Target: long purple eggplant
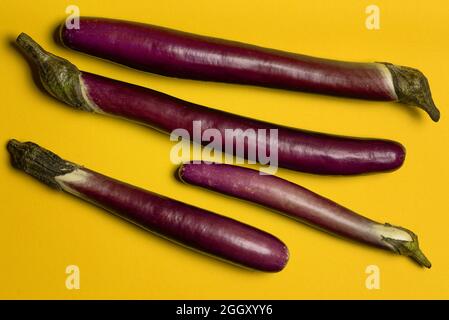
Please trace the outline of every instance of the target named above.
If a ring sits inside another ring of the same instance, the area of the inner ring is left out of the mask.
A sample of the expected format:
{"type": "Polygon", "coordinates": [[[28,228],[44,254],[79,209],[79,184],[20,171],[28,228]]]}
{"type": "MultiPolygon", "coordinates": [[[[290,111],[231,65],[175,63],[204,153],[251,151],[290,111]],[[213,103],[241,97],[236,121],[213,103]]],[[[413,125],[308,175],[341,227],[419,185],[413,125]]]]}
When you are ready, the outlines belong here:
{"type": "Polygon", "coordinates": [[[433,101],[427,79],[419,70],[389,63],[359,63],[330,60],[275,50],[237,42],[197,35],[157,26],[118,20],[100,18],[80,17],[80,29],[61,27],[61,40],[67,47],[139,69],[163,75],[183,78],[254,85],[373,100],[396,101],[407,105],[416,106],[425,110],[434,121],[439,121],[440,114],[433,101]]]}
{"type": "Polygon", "coordinates": [[[289,258],[289,253],[285,244],[272,235],[243,223],[136,187],[108,177],[63,159],[51,152],[31,142],[22,143],[15,140],[9,140],[7,147],[10,153],[13,166],[36,178],[42,182],[52,187],[69,193],[101,207],[115,214],[148,230],[187,246],[229,261],[251,268],[269,272],[278,272],[284,268],[289,258]]]}
{"type": "MultiPolygon", "coordinates": [[[[192,103],[152,90],[81,71],[68,61],[45,51],[27,35],[23,33],[17,38],[17,43],[39,68],[41,81],[48,92],[58,99],[73,107],[87,111],[113,115],[132,120],[158,129],[167,133],[180,128],[187,130],[193,139],[193,121],[201,121],[201,136],[207,129],[217,129],[221,134],[223,147],[225,145],[226,129],[240,130],[278,129],[278,138],[277,149],[279,166],[295,170],[320,174],[347,175],[392,170],[401,166],[405,157],[405,150],[403,146],[393,141],[374,139],[361,139],[330,135],[289,128],[247,118],[213,109],[192,103]]],[[[249,150],[262,146],[271,151],[271,137],[249,137],[245,142],[244,156],[250,155],[249,150]]],[[[236,150],[236,139],[234,139],[234,150],[236,150]]],[[[196,142],[207,143],[203,141],[196,142]]]]}
{"type": "Polygon", "coordinates": [[[182,181],[253,202],[275,210],[293,218],[334,234],[377,247],[389,250],[399,254],[409,256],[421,265],[430,268],[431,264],[420,250],[417,236],[409,230],[388,224],[379,223],[358,214],[330,200],[300,186],[273,175],[261,175],[258,171],[242,167],[223,164],[204,163],[184,163],[179,170],[179,175],[182,181]]]}

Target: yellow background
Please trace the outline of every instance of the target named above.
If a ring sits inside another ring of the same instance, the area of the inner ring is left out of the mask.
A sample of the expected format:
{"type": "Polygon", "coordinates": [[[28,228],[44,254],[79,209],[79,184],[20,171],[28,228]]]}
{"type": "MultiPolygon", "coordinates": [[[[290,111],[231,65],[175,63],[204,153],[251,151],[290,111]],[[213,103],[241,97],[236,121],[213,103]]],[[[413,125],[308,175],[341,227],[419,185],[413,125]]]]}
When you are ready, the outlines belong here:
{"type": "Polygon", "coordinates": [[[4,146],[9,138],[34,141],[66,158],[111,176],[183,201],[241,220],[277,235],[290,247],[291,259],[285,270],[276,274],[248,271],[196,253],[147,233],[82,201],[54,191],[12,168],[5,147],[0,153],[0,298],[255,298],[259,299],[342,298],[449,298],[449,207],[448,203],[449,161],[449,89],[449,9],[446,1],[261,1],[224,0],[96,1],[5,1],[0,1],[1,71],[0,141],[4,146]],[[73,110],[40,91],[32,79],[29,66],[12,43],[21,31],[28,33],[50,51],[66,58],[84,70],[152,88],[192,101],[240,114],[281,124],[318,131],[355,136],[388,138],[403,142],[408,152],[404,166],[396,172],[352,177],[333,177],[309,175],[281,169],[279,175],[313,190],[376,220],[401,225],[415,231],[420,237],[422,248],[434,265],[430,270],[420,268],[407,258],[332,237],[254,205],[177,182],[172,176],[176,166],[168,160],[172,144],[166,135],[120,120],[73,110]],[[251,87],[173,79],[137,71],[59,47],[52,39],[53,29],[66,17],[65,8],[71,4],[79,5],[82,15],[112,17],[151,23],[202,34],[237,40],[280,49],[336,59],[360,61],[388,61],[421,69],[429,78],[434,98],[442,113],[440,123],[434,123],[421,111],[392,103],[369,102],[251,87]],[[370,31],[365,28],[365,7],[373,2],[381,8],[381,30],[370,31]],[[72,264],[79,265],[81,273],[81,290],[67,290],[65,268],[72,264]],[[381,281],[379,290],[367,290],[365,268],[372,264],[380,266],[381,281]]]}

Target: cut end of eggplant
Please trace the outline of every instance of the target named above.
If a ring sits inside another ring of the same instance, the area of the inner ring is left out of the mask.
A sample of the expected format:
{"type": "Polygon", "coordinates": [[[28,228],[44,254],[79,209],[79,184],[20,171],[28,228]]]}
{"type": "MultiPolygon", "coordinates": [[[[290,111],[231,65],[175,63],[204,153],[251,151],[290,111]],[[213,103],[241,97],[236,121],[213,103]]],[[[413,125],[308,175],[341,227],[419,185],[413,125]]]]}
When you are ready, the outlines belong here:
{"type": "Polygon", "coordinates": [[[52,54],[44,50],[41,46],[25,33],[21,33],[16,40],[17,44],[37,67],[39,71],[39,75],[42,83],[45,88],[51,95],[60,100],[73,107],[87,111],[93,111],[83,94],[80,77],[81,73],[78,68],[67,60],[52,54]]]}
{"type": "Polygon", "coordinates": [[[416,69],[408,67],[396,65],[389,63],[383,63],[391,73],[395,91],[399,102],[418,107],[426,111],[433,121],[438,122],[440,117],[440,112],[433,101],[429,84],[427,79],[422,72],[416,69]]]}
{"type": "Polygon", "coordinates": [[[30,142],[20,142],[14,139],[10,139],[7,144],[7,149],[10,153],[12,166],[30,175],[53,188],[62,189],[54,177],[69,173],[73,171],[78,167],[74,164],[64,160],[50,151],[45,149],[34,143],[30,142]]]}
{"type": "Polygon", "coordinates": [[[419,247],[418,237],[411,231],[407,229],[397,226],[393,226],[389,224],[385,224],[383,228],[391,230],[386,233],[379,232],[383,242],[385,242],[397,253],[411,258],[418,263],[418,264],[427,268],[431,268],[431,263],[423,253],[419,247]],[[409,235],[404,238],[405,233],[409,235]]]}

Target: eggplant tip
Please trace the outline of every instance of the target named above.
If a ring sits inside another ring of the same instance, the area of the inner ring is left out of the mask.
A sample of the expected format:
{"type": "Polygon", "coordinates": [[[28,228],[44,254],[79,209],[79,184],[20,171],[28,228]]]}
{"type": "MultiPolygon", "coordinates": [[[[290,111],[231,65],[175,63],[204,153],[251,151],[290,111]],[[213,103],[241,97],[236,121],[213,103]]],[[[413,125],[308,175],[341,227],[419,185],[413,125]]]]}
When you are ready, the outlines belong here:
{"type": "Polygon", "coordinates": [[[15,167],[17,167],[19,162],[18,160],[22,157],[23,153],[23,148],[20,147],[24,144],[15,139],[9,139],[7,143],[6,147],[11,157],[11,164],[15,167]]]}
{"type": "Polygon", "coordinates": [[[426,112],[434,122],[438,122],[440,118],[440,113],[439,109],[435,105],[430,93],[430,89],[428,89],[422,94],[426,96],[416,102],[416,106],[420,108],[426,112]]]}
{"type": "Polygon", "coordinates": [[[430,269],[432,265],[430,261],[427,258],[422,252],[419,248],[411,255],[411,258],[415,260],[420,265],[430,269]]]}
{"type": "MultiPolygon", "coordinates": [[[[283,243],[282,244],[282,248],[278,249],[271,258],[269,262],[267,263],[262,267],[259,269],[266,272],[275,273],[277,273],[284,270],[288,263],[290,258],[290,255],[288,247],[283,243]]],[[[278,241],[282,241],[280,240],[278,239],[278,241]]]]}
{"type": "Polygon", "coordinates": [[[183,177],[183,173],[185,169],[184,163],[182,163],[178,168],[176,174],[180,181],[184,182],[183,177]]]}
{"type": "Polygon", "coordinates": [[[29,36],[25,33],[23,32],[21,32],[16,38],[16,42],[20,43],[19,42],[23,39],[29,36]]]}
{"type": "Polygon", "coordinates": [[[282,271],[287,265],[290,259],[290,252],[287,246],[284,244],[283,256],[283,260],[281,265],[278,271],[282,271]]]}

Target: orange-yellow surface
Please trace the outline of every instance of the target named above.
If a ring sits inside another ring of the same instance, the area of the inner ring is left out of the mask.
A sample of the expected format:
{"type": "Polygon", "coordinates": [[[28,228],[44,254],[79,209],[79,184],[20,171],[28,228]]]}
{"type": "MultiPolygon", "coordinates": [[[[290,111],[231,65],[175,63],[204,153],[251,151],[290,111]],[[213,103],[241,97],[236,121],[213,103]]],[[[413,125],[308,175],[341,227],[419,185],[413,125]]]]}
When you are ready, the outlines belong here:
{"type": "Polygon", "coordinates": [[[147,233],[101,210],[67,195],[55,191],[11,168],[5,147],[0,150],[0,298],[115,298],[178,298],[238,298],[251,299],[353,298],[360,299],[423,298],[449,298],[449,206],[448,195],[449,169],[449,58],[449,9],[446,1],[301,1],[181,0],[141,1],[0,1],[0,52],[1,70],[0,143],[5,146],[7,139],[32,140],[75,162],[119,179],[240,220],[275,234],[290,247],[291,259],[285,270],[274,275],[245,270],[199,254],[147,233]],[[175,165],[170,162],[169,153],[173,144],[166,135],[120,120],[73,110],[40,91],[32,79],[29,66],[12,43],[19,32],[27,32],[51,52],[66,58],[84,70],[159,90],[192,101],[251,117],[300,128],[345,135],[394,139],[406,145],[407,156],[404,166],[396,172],[352,177],[315,176],[281,169],[279,175],[313,190],[378,221],[384,221],[410,228],[419,235],[422,248],[434,265],[430,270],[421,268],[406,258],[330,236],[257,206],[180,183],[174,179],[175,165]],[[419,68],[428,76],[435,100],[442,113],[440,123],[434,123],[422,111],[392,103],[370,102],[251,87],[173,79],[137,71],[63,48],[53,41],[52,35],[56,25],[65,19],[67,5],[77,5],[82,15],[111,17],[139,21],[311,55],[354,61],[386,61],[419,68]],[[374,3],[380,8],[380,30],[370,30],[365,27],[366,7],[374,3]],[[74,264],[80,269],[80,289],[70,290],[66,288],[66,268],[74,264]],[[379,266],[381,288],[370,290],[366,286],[366,268],[371,265],[379,266]]]}

